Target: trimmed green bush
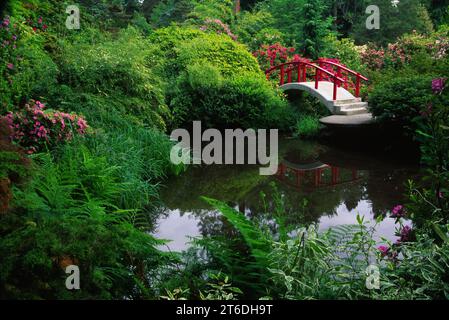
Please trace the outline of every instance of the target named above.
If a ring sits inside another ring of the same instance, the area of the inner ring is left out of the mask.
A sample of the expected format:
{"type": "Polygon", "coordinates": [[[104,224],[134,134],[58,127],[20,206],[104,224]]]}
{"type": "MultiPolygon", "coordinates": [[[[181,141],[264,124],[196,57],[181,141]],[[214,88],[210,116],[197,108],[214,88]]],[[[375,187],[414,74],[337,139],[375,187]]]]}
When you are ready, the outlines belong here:
{"type": "Polygon", "coordinates": [[[172,97],[170,105],[178,126],[188,126],[193,120],[202,120],[207,127],[222,128],[242,127],[247,128],[285,128],[289,126],[289,114],[290,110],[286,102],[273,90],[264,77],[256,74],[246,73],[226,79],[224,83],[220,81],[211,82],[206,85],[197,85],[202,81],[197,79],[192,80],[196,75],[187,73],[179,78],[176,91],[172,97]]]}
{"type": "Polygon", "coordinates": [[[295,124],[285,99],[266,80],[258,65],[257,61],[243,45],[239,44],[226,35],[209,34],[193,29],[172,27],[158,30],[150,37],[159,47],[163,56],[161,63],[165,80],[169,83],[166,98],[173,115],[172,127],[189,126],[191,121],[202,120],[207,127],[241,127],[245,128],[256,127],[260,128],[264,127],[285,129],[295,124]]]}
{"type": "Polygon", "coordinates": [[[385,79],[379,82],[369,96],[369,107],[375,117],[381,121],[395,121],[403,124],[409,127],[416,127],[412,124],[422,118],[421,113],[427,109],[428,105],[432,98],[432,91],[431,87],[433,76],[427,76],[417,75],[415,76],[406,76],[395,78],[385,79]]]}
{"type": "Polygon", "coordinates": [[[179,48],[180,52],[179,58],[179,62],[185,66],[196,63],[201,63],[205,61],[217,67],[224,76],[228,76],[238,74],[242,72],[260,72],[260,71],[257,61],[248,51],[244,46],[233,41],[229,37],[222,35],[202,33],[200,36],[181,44],[179,48]]]}

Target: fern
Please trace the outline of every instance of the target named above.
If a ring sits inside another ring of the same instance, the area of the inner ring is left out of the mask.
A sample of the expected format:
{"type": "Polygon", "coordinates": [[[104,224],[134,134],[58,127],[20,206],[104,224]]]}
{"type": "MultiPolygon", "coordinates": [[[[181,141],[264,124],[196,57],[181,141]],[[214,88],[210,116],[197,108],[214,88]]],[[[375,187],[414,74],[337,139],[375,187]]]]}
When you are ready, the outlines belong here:
{"type": "Polygon", "coordinates": [[[261,230],[242,214],[223,203],[223,202],[205,197],[201,197],[207,202],[215,208],[220,211],[223,216],[240,232],[247,246],[249,247],[251,254],[261,266],[267,266],[267,256],[270,251],[270,240],[267,235],[260,231],[261,230]]]}

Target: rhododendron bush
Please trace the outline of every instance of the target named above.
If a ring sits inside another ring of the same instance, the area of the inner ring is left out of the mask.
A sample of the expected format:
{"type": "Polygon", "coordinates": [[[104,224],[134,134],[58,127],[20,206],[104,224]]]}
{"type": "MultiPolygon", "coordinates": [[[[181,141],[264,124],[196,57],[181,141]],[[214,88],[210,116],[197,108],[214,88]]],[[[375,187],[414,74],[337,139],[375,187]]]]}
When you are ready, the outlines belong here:
{"type": "Polygon", "coordinates": [[[295,54],[296,49],[292,47],[289,48],[285,47],[278,43],[271,45],[262,45],[261,48],[253,53],[253,56],[256,57],[263,71],[280,64],[293,61],[298,61],[301,57],[297,54],[295,54]]]}
{"type": "Polygon", "coordinates": [[[449,51],[449,37],[443,32],[439,32],[435,33],[430,37],[415,33],[403,36],[394,43],[390,43],[384,48],[380,47],[376,47],[372,44],[364,46],[361,55],[362,62],[367,65],[370,69],[377,70],[387,67],[393,67],[398,68],[403,67],[413,61],[416,55],[422,53],[431,58],[435,63],[442,59],[446,58],[449,51]]]}
{"type": "Polygon", "coordinates": [[[86,134],[88,127],[86,120],[77,114],[71,113],[66,113],[49,109],[45,111],[45,105],[38,101],[30,101],[20,112],[10,112],[4,117],[12,131],[11,136],[11,140],[26,149],[29,154],[42,150],[47,146],[52,146],[62,142],[69,141],[73,139],[75,135],[82,136],[86,134]]]}

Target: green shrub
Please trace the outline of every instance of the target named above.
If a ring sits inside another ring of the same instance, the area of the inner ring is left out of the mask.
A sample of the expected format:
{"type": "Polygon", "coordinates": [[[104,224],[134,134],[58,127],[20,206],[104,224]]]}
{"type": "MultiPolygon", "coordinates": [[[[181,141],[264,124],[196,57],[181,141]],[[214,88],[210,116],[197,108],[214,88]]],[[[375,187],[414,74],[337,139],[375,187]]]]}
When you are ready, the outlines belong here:
{"type": "MultiPolygon", "coordinates": [[[[164,100],[162,84],[157,72],[153,69],[157,63],[157,56],[154,47],[133,28],[128,28],[119,34],[115,40],[110,39],[96,44],[72,42],[63,43],[63,49],[58,61],[61,69],[61,81],[70,86],[76,95],[87,93],[109,97],[109,100],[120,100],[128,106],[124,113],[129,113],[141,120],[144,124],[165,129],[165,121],[169,116],[164,100]]],[[[110,102],[102,107],[107,109],[110,102]]],[[[61,97],[62,101],[71,97],[61,97]]]]}
{"type": "Polygon", "coordinates": [[[417,76],[395,77],[388,79],[384,78],[384,81],[378,83],[369,96],[369,107],[375,117],[381,121],[393,121],[401,123],[410,129],[416,127],[412,124],[422,118],[422,112],[426,110],[432,97],[432,93],[431,86],[433,77],[429,76],[415,75],[417,76]]]}
{"type": "Polygon", "coordinates": [[[64,105],[67,109],[82,111],[93,130],[93,134],[86,141],[89,148],[96,156],[107,157],[110,166],[119,166],[127,169],[119,170],[120,179],[127,187],[121,192],[120,206],[127,208],[135,208],[148,213],[158,204],[158,183],[170,174],[176,173],[180,169],[173,166],[169,158],[172,145],[167,135],[156,129],[145,127],[140,120],[126,112],[130,107],[127,97],[122,97],[122,101],[109,101],[108,97],[101,97],[86,94],[80,97],[80,100],[70,102],[64,105]]]}
{"type": "MultiPolygon", "coordinates": [[[[45,38],[41,35],[36,33],[29,27],[20,24],[20,28],[16,28],[13,33],[19,38],[15,44],[17,48],[6,57],[2,55],[5,60],[5,65],[0,65],[0,73],[3,75],[0,78],[0,114],[6,110],[10,110],[21,102],[26,101],[33,97],[38,97],[47,94],[49,88],[55,86],[57,79],[58,70],[56,65],[52,60],[48,53],[44,50],[45,38]],[[11,63],[12,69],[8,71],[8,75],[6,75],[6,63],[11,63]]],[[[18,20],[12,19],[10,24],[19,24],[18,20]]]]}
{"type": "Polygon", "coordinates": [[[151,41],[158,45],[163,56],[162,62],[164,73],[163,77],[167,82],[167,102],[172,112],[173,118],[172,127],[187,125],[194,120],[203,120],[206,126],[213,127],[277,127],[283,129],[292,126],[292,117],[288,115],[290,111],[280,93],[276,92],[266,80],[259,68],[256,60],[243,45],[237,43],[225,35],[209,34],[194,29],[173,27],[158,30],[150,37],[151,41]]]}
{"type": "Polygon", "coordinates": [[[223,76],[229,76],[238,74],[244,72],[259,72],[259,69],[257,61],[247,50],[244,46],[233,41],[228,37],[224,35],[210,34],[203,33],[199,36],[189,41],[182,43],[179,47],[180,52],[179,57],[179,62],[185,66],[197,63],[202,63],[206,61],[219,69],[223,76]]]}
{"type": "Polygon", "coordinates": [[[187,67],[188,81],[193,90],[197,90],[200,91],[204,90],[208,90],[212,88],[218,88],[222,87],[223,82],[223,78],[220,72],[217,68],[212,65],[208,64],[195,64],[187,67]]]}
{"type": "Polygon", "coordinates": [[[291,125],[290,120],[292,119],[288,105],[266,80],[263,76],[255,73],[245,73],[227,79],[222,83],[218,81],[201,87],[195,84],[203,80],[191,80],[194,74],[186,74],[178,80],[177,89],[171,98],[170,106],[173,111],[174,119],[176,119],[175,125],[186,125],[195,120],[202,120],[207,127],[222,128],[242,127],[247,128],[276,128],[285,129],[291,125]]]}

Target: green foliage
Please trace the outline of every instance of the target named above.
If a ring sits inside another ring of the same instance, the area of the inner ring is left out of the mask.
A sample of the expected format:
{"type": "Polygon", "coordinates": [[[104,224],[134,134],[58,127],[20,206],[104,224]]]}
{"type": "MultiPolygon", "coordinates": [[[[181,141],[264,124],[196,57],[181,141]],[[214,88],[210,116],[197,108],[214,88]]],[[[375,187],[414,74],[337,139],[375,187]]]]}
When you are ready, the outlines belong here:
{"type": "Polygon", "coordinates": [[[194,64],[187,67],[188,81],[193,90],[197,90],[200,91],[204,90],[208,90],[221,87],[223,83],[223,78],[219,70],[214,66],[210,64],[194,64]]]}
{"type": "MultiPolygon", "coordinates": [[[[447,272],[449,265],[449,243],[446,241],[437,240],[426,233],[418,234],[416,242],[405,244],[401,247],[401,251],[403,258],[400,263],[394,265],[390,264],[385,268],[381,274],[381,291],[375,294],[373,298],[380,299],[406,299],[411,300],[434,299],[448,299],[448,276],[447,272]]],[[[445,235],[449,231],[447,226],[436,225],[445,235]]]]}
{"type": "Polygon", "coordinates": [[[320,125],[319,120],[317,117],[308,115],[304,115],[299,117],[299,119],[296,125],[295,131],[295,135],[299,137],[306,138],[310,138],[316,136],[320,130],[320,125]]]}
{"type": "Polygon", "coordinates": [[[191,2],[193,2],[194,6],[192,12],[189,13],[187,21],[191,23],[198,24],[203,23],[207,18],[214,19],[219,19],[225,23],[229,24],[233,21],[234,0],[195,0],[191,2]]]}
{"type": "Polygon", "coordinates": [[[178,80],[177,89],[171,98],[171,106],[177,125],[185,125],[194,120],[202,120],[207,127],[224,128],[242,127],[247,128],[289,128],[292,124],[291,110],[285,101],[273,89],[262,75],[251,73],[243,73],[221,82],[216,70],[208,75],[215,77],[214,82],[204,83],[207,75],[191,73],[181,76],[178,80]],[[194,79],[195,75],[201,79],[194,79]]]}
{"type": "Polygon", "coordinates": [[[266,265],[267,261],[266,260],[270,245],[266,234],[261,231],[241,213],[218,201],[204,197],[203,198],[204,200],[221,212],[222,215],[239,231],[250,250],[250,253],[260,266],[266,265]]]}
{"type": "Polygon", "coordinates": [[[331,20],[324,18],[324,12],[326,8],[325,2],[321,0],[306,0],[303,8],[301,17],[304,22],[302,33],[303,40],[301,44],[301,51],[303,51],[305,56],[314,59],[319,58],[321,52],[324,48],[325,45],[324,40],[325,36],[329,34],[329,30],[331,25],[331,20]]]}
{"type": "MultiPolygon", "coordinates": [[[[448,226],[434,225],[442,236],[443,242],[433,239],[426,233],[418,235],[416,242],[408,242],[397,245],[403,257],[399,260],[384,258],[375,247],[376,241],[372,238],[377,225],[369,225],[362,217],[357,216],[358,225],[346,225],[334,227],[323,233],[319,233],[314,226],[295,230],[294,235],[277,241],[241,214],[220,202],[207,199],[207,201],[214,205],[240,233],[244,242],[260,268],[259,274],[264,275],[269,272],[269,282],[265,282],[265,292],[259,292],[259,298],[303,299],[447,299],[447,268],[449,267],[447,234],[448,226]],[[379,266],[381,277],[380,290],[368,290],[366,286],[366,268],[371,265],[379,266]],[[268,268],[262,271],[268,261],[268,268]]],[[[243,260],[245,252],[232,256],[227,253],[230,247],[225,247],[213,254],[214,258],[222,256],[234,262],[229,266],[224,263],[225,270],[238,270],[238,264],[246,263],[248,278],[250,270],[248,262],[243,260]]],[[[207,243],[201,243],[209,250],[216,247],[209,245],[218,241],[209,238],[207,243]]],[[[240,277],[238,281],[240,288],[248,289],[240,277]]],[[[222,244],[232,245],[229,241],[221,240],[222,244]]],[[[247,295],[249,291],[243,291],[247,295]]]]}
{"type": "Polygon", "coordinates": [[[281,31],[285,36],[285,45],[295,47],[303,42],[302,32],[305,21],[299,19],[302,15],[305,0],[271,0],[262,3],[260,6],[261,11],[267,12],[273,16],[274,20],[272,28],[273,27],[281,31]]]}
{"type": "Polygon", "coordinates": [[[175,0],[163,0],[158,3],[154,8],[154,9],[146,11],[145,15],[150,18],[152,25],[156,27],[166,27],[173,23],[180,23],[186,20],[189,13],[193,10],[194,6],[191,0],[183,0],[179,1],[175,0]]]}
{"type": "Polygon", "coordinates": [[[156,246],[163,243],[136,228],[138,226],[148,228],[148,224],[141,224],[139,211],[135,208],[123,209],[121,202],[122,192],[128,187],[120,178],[121,167],[111,166],[105,156],[96,156],[85,147],[77,145],[67,145],[60,149],[55,156],[48,154],[42,154],[36,157],[36,162],[39,166],[31,183],[22,190],[16,190],[16,197],[13,206],[14,210],[2,219],[0,235],[2,239],[0,247],[0,253],[7,259],[2,259],[0,267],[2,271],[1,280],[0,296],[11,298],[79,299],[84,298],[110,299],[128,297],[154,297],[154,291],[149,286],[151,274],[165,260],[164,255],[157,250],[156,246]],[[72,292],[65,289],[65,276],[63,263],[68,260],[72,264],[79,265],[82,276],[83,290],[72,292]]]}
{"type": "MultiPolygon", "coordinates": [[[[12,69],[7,77],[5,73],[6,68],[6,63],[0,66],[0,72],[4,75],[0,79],[0,112],[7,110],[11,110],[14,106],[35,96],[40,96],[46,94],[49,87],[56,85],[57,71],[57,67],[49,55],[44,49],[45,40],[43,36],[35,33],[30,27],[22,26],[18,28],[14,32],[18,39],[15,45],[18,47],[6,57],[2,54],[3,59],[12,65],[12,69]]],[[[19,24],[18,20],[12,19],[10,24],[19,24]]],[[[5,41],[11,39],[2,39],[5,41]]]]}
{"type": "Polygon", "coordinates": [[[441,223],[448,223],[449,203],[447,195],[449,194],[449,173],[448,169],[449,149],[449,129],[447,126],[449,119],[449,112],[447,106],[447,94],[438,94],[433,97],[423,120],[418,124],[415,135],[420,144],[421,150],[421,161],[426,166],[427,170],[422,182],[415,183],[410,181],[409,186],[409,203],[408,207],[415,223],[428,232],[441,236],[441,232],[434,230],[434,221],[441,223]]]}
{"type": "Polygon", "coordinates": [[[236,34],[238,35],[238,40],[248,46],[252,52],[258,50],[262,45],[266,44],[283,43],[284,36],[281,31],[273,27],[275,21],[273,16],[270,12],[263,10],[254,10],[253,12],[245,11],[240,14],[235,25],[236,34]]]}
{"type": "Polygon", "coordinates": [[[359,50],[352,39],[348,38],[339,39],[334,35],[330,35],[325,38],[326,45],[321,54],[322,57],[331,58],[337,59],[342,62],[351,69],[361,72],[362,64],[360,56],[359,50]]]}
{"type": "Polygon", "coordinates": [[[267,283],[269,274],[267,269],[268,265],[268,254],[270,250],[270,241],[269,237],[266,233],[259,229],[257,225],[250,221],[242,214],[229,207],[225,204],[215,200],[203,197],[204,200],[216,208],[239,232],[239,236],[234,240],[230,240],[223,237],[210,237],[196,241],[196,246],[204,248],[207,252],[209,259],[208,268],[214,270],[219,270],[231,276],[232,282],[248,296],[256,297],[264,292],[265,283],[267,283]]]}
{"type": "Polygon", "coordinates": [[[375,0],[369,2],[369,5],[376,5],[379,7],[381,16],[381,25],[379,30],[368,30],[366,27],[366,20],[368,15],[361,15],[354,28],[352,36],[354,37],[357,43],[362,44],[373,42],[384,46],[395,41],[397,38],[406,33],[411,33],[414,29],[419,33],[429,34],[433,29],[433,25],[426,8],[422,5],[420,0],[401,0],[396,7],[391,5],[391,1],[387,0],[375,0]]]}
{"type": "Polygon", "coordinates": [[[219,273],[217,274],[212,274],[211,278],[214,282],[207,283],[209,287],[205,293],[200,292],[200,300],[236,300],[237,296],[243,292],[239,288],[233,287],[228,276],[219,273]]]}
{"type": "Polygon", "coordinates": [[[433,77],[429,76],[415,75],[417,76],[391,77],[389,81],[385,79],[382,84],[379,82],[369,96],[369,106],[375,117],[382,121],[393,121],[405,126],[409,130],[417,127],[415,123],[422,119],[422,114],[426,109],[432,97],[431,85],[433,77]]]}
{"type": "Polygon", "coordinates": [[[61,70],[61,80],[77,92],[90,93],[102,96],[108,96],[112,100],[124,100],[129,99],[131,103],[126,111],[140,119],[145,124],[165,129],[165,124],[168,114],[164,101],[161,81],[154,70],[156,58],[155,49],[145,39],[141,37],[135,29],[129,28],[119,34],[116,40],[111,39],[95,44],[74,42],[64,44],[62,53],[58,60],[61,70]]]}
{"type": "Polygon", "coordinates": [[[171,0],[162,0],[152,9],[151,14],[147,13],[153,25],[157,27],[165,27],[173,23],[184,23],[188,25],[200,25],[207,19],[219,19],[226,23],[230,23],[233,19],[233,0],[210,0],[206,1],[202,0],[183,0],[179,1],[171,0]]]}
{"type": "Polygon", "coordinates": [[[438,1],[436,0],[431,0],[433,1],[428,1],[428,7],[429,13],[431,16],[433,20],[436,25],[440,25],[449,22],[449,1],[445,0],[438,1]]]}
{"type": "Polygon", "coordinates": [[[190,41],[187,41],[180,45],[179,62],[185,66],[192,64],[205,62],[206,61],[217,67],[224,76],[229,76],[238,74],[244,72],[248,72],[259,73],[259,68],[256,59],[247,51],[245,47],[233,41],[229,38],[223,35],[209,34],[204,33],[190,41]]]}
{"type": "Polygon", "coordinates": [[[262,74],[256,60],[244,47],[224,35],[209,34],[193,29],[179,28],[174,26],[156,31],[151,37],[165,55],[163,63],[164,77],[172,83],[172,87],[167,89],[167,101],[172,111],[174,120],[172,126],[188,125],[192,120],[203,120],[208,127],[270,127],[287,128],[291,126],[292,117],[288,116],[290,112],[280,94],[275,91],[262,74]]]}

